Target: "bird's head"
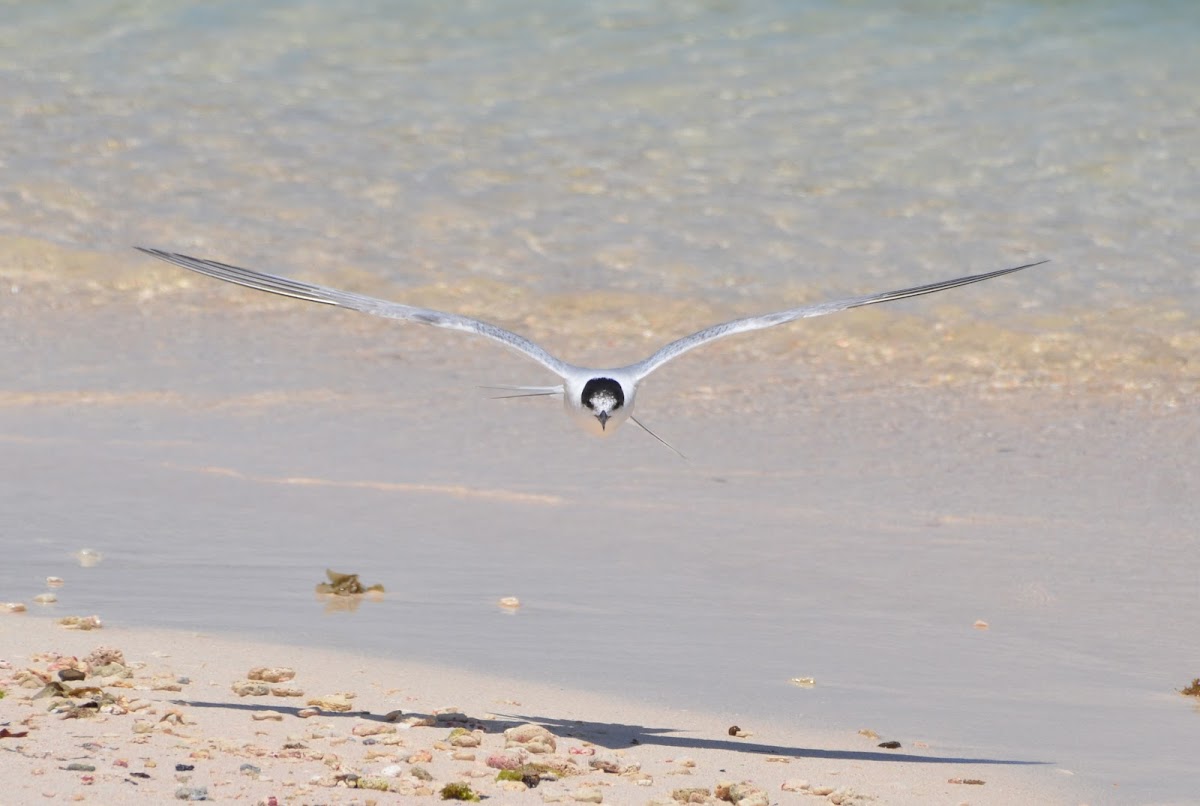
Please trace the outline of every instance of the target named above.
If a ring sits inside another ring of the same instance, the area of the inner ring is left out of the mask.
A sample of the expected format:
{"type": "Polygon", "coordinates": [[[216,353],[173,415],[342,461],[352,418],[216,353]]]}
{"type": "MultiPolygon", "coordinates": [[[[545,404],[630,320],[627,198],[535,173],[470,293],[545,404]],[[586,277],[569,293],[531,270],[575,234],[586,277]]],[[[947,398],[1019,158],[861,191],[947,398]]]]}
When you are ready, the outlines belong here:
{"type": "Polygon", "coordinates": [[[568,397],[566,403],[575,415],[577,420],[589,431],[600,435],[608,435],[617,429],[628,417],[631,411],[631,393],[627,399],[626,391],[620,382],[608,377],[594,377],[586,381],[578,392],[578,398],[568,397]]]}

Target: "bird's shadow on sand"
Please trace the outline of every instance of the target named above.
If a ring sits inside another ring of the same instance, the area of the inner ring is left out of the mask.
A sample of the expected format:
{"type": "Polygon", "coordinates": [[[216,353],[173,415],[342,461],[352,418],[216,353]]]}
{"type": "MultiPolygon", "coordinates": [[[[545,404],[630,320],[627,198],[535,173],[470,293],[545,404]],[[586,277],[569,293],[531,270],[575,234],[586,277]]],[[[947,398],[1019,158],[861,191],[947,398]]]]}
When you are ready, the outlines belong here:
{"type": "MultiPolygon", "coordinates": [[[[658,746],[690,750],[717,750],[726,752],[799,758],[889,763],[953,764],[1033,766],[1053,763],[1048,761],[925,755],[909,753],[816,748],[766,744],[738,739],[713,738],[696,735],[692,731],[617,723],[562,719],[542,716],[507,714],[493,714],[486,718],[466,717],[455,721],[438,722],[437,728],[448,729],[458,726],[483,729],[487,733],[499,733],[506,729],[528,723],[541,725],[560,738],[574,738],[613,750],[639,746],[658,746]]],[[[176,704],[199,708],[219,708],[251,712],[271,711],[299,716],[300,707],[248,703],[175,700],[176,704]]],[[[349,718],[388,722],[388,716],[364,711],[338,712],[321,710],[320,718],[349,718]]],[[[405,711],[402,716],[435,719],[433,715],[405,711]]]]}

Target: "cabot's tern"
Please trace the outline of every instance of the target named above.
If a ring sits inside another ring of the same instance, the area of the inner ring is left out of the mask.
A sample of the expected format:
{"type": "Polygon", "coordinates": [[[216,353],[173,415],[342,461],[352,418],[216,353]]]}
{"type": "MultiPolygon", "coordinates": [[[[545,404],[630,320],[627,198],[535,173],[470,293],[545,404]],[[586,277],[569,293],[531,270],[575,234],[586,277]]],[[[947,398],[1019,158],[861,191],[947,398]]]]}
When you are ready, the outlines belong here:
{"type": "Polygon", "coordinates": [[[599,435],[611,434],[628,418],[652,435],[633,415],[635,397],[639,383],[663,364],[695,348],[724,337],[863,306],[926,295],[999,277],[1043,264],[1045,260],[1014,267],[904,289],[813,304],[762,315],[736,319],[704,329],[670,343],[640,362],[612,369],[593,369],[566,363],[524,337],[490,323],[460,315],[411,306],[212,261],[144,247],[136,247],[139,251],[198,273],[254,289],[313,302],[337,306],[384,317],[461,331],[489,338],[530,357],[564,381],[556,386],[504,386],[516,396],[563,395],[566,414],[590,432],[599,435]]]}

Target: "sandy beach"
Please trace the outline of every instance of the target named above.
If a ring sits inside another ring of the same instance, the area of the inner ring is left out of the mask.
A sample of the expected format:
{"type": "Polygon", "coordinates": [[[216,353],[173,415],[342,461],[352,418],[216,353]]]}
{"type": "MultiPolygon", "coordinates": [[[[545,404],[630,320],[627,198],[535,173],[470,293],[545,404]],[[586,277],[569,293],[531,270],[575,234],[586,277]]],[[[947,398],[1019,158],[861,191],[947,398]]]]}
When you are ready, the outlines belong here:
{"type": "Polygon", "coordinates": [[[181,305],[182,290],[129,305],[117,290],[66,309],[6,307],[5,321],[23,340],[7,345],[6,364],[41,367],[8,393],[0,410],[5,507],[21,538],[6,544],[2,599],[24,601],[31,612],[0,616],[7,691],[0,720],[29,734],[2,744],[33,776],[5,804],[66,798],[151,800],[203,785],[212,799],[314,803],[410,797],[340,790],[339,773],[376,778],[425,749],[436,787],[399,777],[386,785],[415,794],[464,778],[497,802],[566,797],[592,786],[611,804],[670,800],[675,791],[749,780],[772,804],[854,796],[880,803],[1187,803],[1194,776],[1186,737],[1196,728],[1196,709],[1176,692],[1195,675],[1187,642],[1195,516],[1194,420],[1167,396],[1136,398],[1116,389],[1079,396],[1052,383],[879,387],[872,362],[815,356],[796,375],[758,371],[795,347],[788,335],[737,344],[717,361],[681,362],[645,393],[643,416],[691,456],[684,461],[632,429],[600,442],[575,431],[554,402],[489,400],[474,384],[529,380],[524,363],[478,345],[438,345],[437,335],[274,305],[181,305]],[[120,649],[135,671],[132,691],[114,682],[104,693],[152,701],[155,712],[63,719],[14,676],[26,669],[52,674],[56,655],[83,659],[101,645],[120,649]],[[521,793],[499,786],[485,759],[504,748],[503,730],[526,722],[544,725],[581,772],[521,793]],[[473,762],[442,748],[457,723],[402,729],[403,748],[372,761],[366,726],[396,709],[422,717],[455,706],[484,734],[473,762]],[[230,689],[255,666],[291,666],[305,698],[240,697],[230,689]],[[329,567],[386,587],[383,596],[334,601],[313,592],[329,567]],[[296,717],[302,699],[345,691],[372,717],[296,717]],[[97,614],[106,626],[95,632],[64,631],[53,619],[97,614]],[[35,603],[50,575],[64,579],[51,604],[35,603]],[[148,680],[190,678],[179,691],[155,691],[148,680]],[[592,771],[590,758],[608,759],[630,775],[592,771]],[[671,388],[712,390],[673,406],[671,388]],[[306,750],[292,754],[282,746],[298,735],[306,750]],[[280,721],[253,719],[263,708],[280,712],[280,721]],[[96,771],[61,770],[76,761],[96,771]]]}
{"type": "Polygon", "coordinates": [[[6,780],[0,803],[77,802],[99,803],[167,802],[173,799],[255,803],[383,803],[437,800],[447,784],[464,783],[479,797],[498,803],[744,803],[1045,804],[1074,803],[1061,770],[1011,759],[948,757],[924,742],[885,750],[869,729],[824,736],[761,722],[732,724],[732,717],[653,706],[564,688],[351,653],[235,640],[212,635],[115,628],[76,632],[32,616],[6,616],[0,623],[4,665],[0,672],[0,727],[6,780]],[[526,781],[496,780],[501,769],[517,770],[526,781]],[[78,670],[80,679],[60,683],[61,670],[78,670]],[[267,679],[255,688],[247,675],[267,679]]]}
{"type": "Polygon", "coordinates": [[[1178,0],[794,3],[373,3],[7,2],[0,23],[0,599],[26,608],[0,614],[0,806],[63,801],[161,803],[180,797],[284,804],[428,802],[460,780],[491,801],[812,803],[1193,806],[1200,802],[1200,710],[1179,691],[1200,674],[1200,273],[1199,148],[1200,4],[1178,0]],[[581,434],[551,397],[495,401],[487,386],[556,384],[537,363],[468,335],[272,297],[201,277],[133,251],[141,244],[494,322],[579,365],[622,366],[715,322],[1049,260],[983,283],[731,337],[678,357],[638,387],[636,416],[686,459],[629,424],[605,440],[581,434]],[[314,592],[329,568],[385,588],[380,596],[329,599],[314,592]],[[525,752],[535,765],[506,785],[488,759],[525,752]],[[294,669],[293,680],[245,681],[258,666],[294,669]],[[100,630],[66,631],[57,620],[96,615],[100,630]],[[350,691],[349,712],[307,702],[350,691]]]}

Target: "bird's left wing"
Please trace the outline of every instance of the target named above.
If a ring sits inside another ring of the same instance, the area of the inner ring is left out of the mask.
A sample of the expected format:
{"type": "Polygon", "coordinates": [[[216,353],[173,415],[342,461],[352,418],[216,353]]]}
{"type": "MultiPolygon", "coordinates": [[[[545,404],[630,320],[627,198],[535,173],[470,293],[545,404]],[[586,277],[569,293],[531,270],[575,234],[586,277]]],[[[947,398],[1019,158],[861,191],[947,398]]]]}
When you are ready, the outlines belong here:
{"type": "Polygon", "coordinates": [[[413,322],[461,331],[490,338],[522,353],[561,377],[566,377],[573,368],[526,338],[492,324],[464,316],[392,302],[364,295],[268,274],[217,262],[149,248],[135,247],[139,251],[198,273],[254,289],[312,302],[338,306],[382,317],[413,322]]]}
{"type": "Polygon", "coordinates": [[[857,307],[929,294],[1002,276],[1048,262],[1044,260],[1025,265],[899,290],[820,303],[753,317],[742,318],[713,326],[672,342],[644,360],[624,368],[633,373],[639,381],[665,363],[692,349],[725,336],[776,326],[803,318],[811,318],[857,307]]]}

